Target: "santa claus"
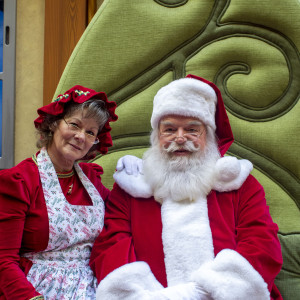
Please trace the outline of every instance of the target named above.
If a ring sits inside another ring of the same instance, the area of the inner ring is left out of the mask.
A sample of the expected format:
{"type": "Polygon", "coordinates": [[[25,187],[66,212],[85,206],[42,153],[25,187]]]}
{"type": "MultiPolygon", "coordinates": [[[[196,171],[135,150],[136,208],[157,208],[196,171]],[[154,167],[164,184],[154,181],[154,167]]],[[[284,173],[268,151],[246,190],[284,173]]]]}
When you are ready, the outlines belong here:
{"type": "Polygon", "coordinates": [[[94,244],[90,264],[98,279],[97,299],[214,299],[218,300],[265,299],[282,299],[278,290],[274,284],[274,280],[282,265],[281,249],[277,236],[278,226],[272,221],[266,202],[263,188],[251,174],[252,164],[247,160],[239,160],[233,157],[223,156],[233,142],[233,136],[220,92],[214,84],[200,77],[190,75],[186,77],[172,82],[159,90],[154,99],[152,118],[151,148],[144,155],[143,173],[133,177],[122,171],[115,173],[114,177],[116,181],[106,208],[105,227],[94,244]]]}

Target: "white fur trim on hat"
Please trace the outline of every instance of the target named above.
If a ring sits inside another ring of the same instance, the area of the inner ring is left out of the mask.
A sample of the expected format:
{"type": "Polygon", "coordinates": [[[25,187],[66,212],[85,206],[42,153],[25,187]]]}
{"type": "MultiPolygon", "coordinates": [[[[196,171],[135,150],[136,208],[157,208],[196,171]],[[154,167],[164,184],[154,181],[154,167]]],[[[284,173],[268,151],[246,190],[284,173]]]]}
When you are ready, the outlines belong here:
{"type": "Polygon", "coordinates": [[[191,78],[183,78],[174,81],[163,87],[158,91],[154,98],[153,107],[153,111],[151,119],[151,125],[153,129],[157,128],[162,117],[169,115],[177,115],[189,117],[195,117],[201,120],[205,124],[211,127],[215,130],[216,129],[215,120],[215,115],[217,99],[217,96],[213,88],[209,85],[199,80],[191,78]]]}

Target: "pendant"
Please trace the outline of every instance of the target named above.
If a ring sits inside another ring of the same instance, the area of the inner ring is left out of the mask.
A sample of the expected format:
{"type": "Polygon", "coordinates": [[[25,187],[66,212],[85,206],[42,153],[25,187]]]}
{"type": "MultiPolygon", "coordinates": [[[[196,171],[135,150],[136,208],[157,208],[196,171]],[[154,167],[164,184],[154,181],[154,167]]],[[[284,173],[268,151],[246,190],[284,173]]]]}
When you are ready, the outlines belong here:
{"type": "Polygon", "coordinates": [[[72,183],[69,187],[69,189],[67,193],[69,196],[72,192],[73,185],[72,183]]]}

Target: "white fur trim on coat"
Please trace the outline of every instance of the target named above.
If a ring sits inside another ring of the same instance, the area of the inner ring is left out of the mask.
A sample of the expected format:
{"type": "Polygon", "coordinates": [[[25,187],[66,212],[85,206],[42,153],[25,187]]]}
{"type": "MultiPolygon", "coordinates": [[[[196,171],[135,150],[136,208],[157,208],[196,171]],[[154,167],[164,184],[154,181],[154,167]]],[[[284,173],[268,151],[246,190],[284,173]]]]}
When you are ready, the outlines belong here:
{"type": "MultiPolygon", "coordinates": [[[[249,175],[253,168],[253,166],[251,162],[247,160],[238,160],[237,158],[233,157],[226,156],[219,159],[216,164],[215,169],[215,180],[214,184],[213,189],[219,192],[226,192],[235,190],[239,189],[249,175]]],[[[140,173],[136,176],[127,174],[124,168],[123,170],[115,172],[113,176],[116,183],[125,191],[132,196],[138,198],[148,198],[153,196],[153,192],[149,184],[145,180],[145,176],[140,173]]]]}
{"type": "Polygon", "coordinates": [[[267,285],[261,276],[244,257],[234,250],[224,249],[217,255],[213,261],[208,262],[203,265],[196,271],[192,274],[191,279],[196,282],[199,286],[209,293],[214,300],[239,300],[243,299],[262,300],[269,300],[270,296],[267,285]]]}
{"type": "Polygon", "coordinates": [[[109,274],[102,280],[98,286],[96,294],[96,300],[152,300],[193,300],[206,299],[205,297],[201,298],[200,295],[206,295],[201,289],[197,289],[196,284],[192,282],[172,287],[165,288],[156,280],[147,263],[143,262],[132,262],[134,263],[127,264],[120,267],[109,274]]]}
{"type": "Polygon", "coordinates": [[[162,238],[168,286],[171,286],[190,281],[190,277],[193,271],[197,270],[201,265],[208,261],[212,261],[214,257],[213,242],[211,230],[208,217],[207,198],[200,198],[192,202],[188,200],[184,201],[176,202],[169,199],[164,199],[161,209],[162,231],[162,238]]]}

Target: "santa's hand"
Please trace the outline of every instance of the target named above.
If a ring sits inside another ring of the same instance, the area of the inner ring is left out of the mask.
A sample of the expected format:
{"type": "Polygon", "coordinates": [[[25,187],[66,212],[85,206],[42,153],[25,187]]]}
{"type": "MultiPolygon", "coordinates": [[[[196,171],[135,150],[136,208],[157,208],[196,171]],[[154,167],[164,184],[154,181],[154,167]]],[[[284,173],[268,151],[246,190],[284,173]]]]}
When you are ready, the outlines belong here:
{"type": "Polygon", "coordinates": [[[127,174],[130,175],[138,176],[139,174],[143,174],[143,160],[135,156],[129,155],[125,155],[118,160],[116,168],[117,171],[121,171],[124,169],[127,174]]]}

